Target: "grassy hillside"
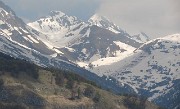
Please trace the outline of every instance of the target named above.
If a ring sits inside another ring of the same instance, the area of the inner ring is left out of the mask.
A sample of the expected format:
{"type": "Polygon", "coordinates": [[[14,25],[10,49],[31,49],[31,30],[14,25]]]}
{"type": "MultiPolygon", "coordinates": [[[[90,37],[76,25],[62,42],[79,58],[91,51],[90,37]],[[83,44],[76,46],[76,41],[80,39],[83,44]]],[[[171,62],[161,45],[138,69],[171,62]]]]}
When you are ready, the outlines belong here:
{"type": "Polygon", "coordinates": [[[158,109],[159,107],[141,98],[130,96],[121,96],[115,95],[110,92],[101,89],[94,83],[72,72],[66,71],[60,69],[46,68],[42,68],[35,65],[24,60],[18,60],[4,54],[0,53],[0,105],[1,109],[158,109]]]}

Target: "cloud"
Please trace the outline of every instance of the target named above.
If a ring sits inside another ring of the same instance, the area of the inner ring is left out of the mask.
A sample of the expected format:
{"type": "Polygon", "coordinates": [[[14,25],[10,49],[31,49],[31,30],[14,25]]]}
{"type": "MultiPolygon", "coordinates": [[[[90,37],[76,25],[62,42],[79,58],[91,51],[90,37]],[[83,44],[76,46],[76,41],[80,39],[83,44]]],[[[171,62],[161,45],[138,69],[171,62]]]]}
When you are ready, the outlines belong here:
{"type": "Polygon", "coordinates": [[[103,0],[97,12],[98,13],[107,17],[113,21],[122,28],[126,30],[132,34],[136,34],[140,31],[146,32],[147,34],[152,36],[153,38],[166,35],[171,34],[178,32],[180,32],[180,13],[180,9],[177,4],[180,4],[178,0],[135,0],[137,1],[131,0],[103,0]]]}

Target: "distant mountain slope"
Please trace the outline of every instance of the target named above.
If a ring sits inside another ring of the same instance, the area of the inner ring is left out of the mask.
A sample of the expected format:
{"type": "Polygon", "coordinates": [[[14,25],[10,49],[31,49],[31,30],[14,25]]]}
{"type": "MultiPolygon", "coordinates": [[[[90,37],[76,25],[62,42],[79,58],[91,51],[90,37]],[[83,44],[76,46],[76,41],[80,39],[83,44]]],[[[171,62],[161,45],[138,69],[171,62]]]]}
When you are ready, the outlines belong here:
{"type": "Polygon", "coordinates": [[[135,49],[134,54],[118,62],[113,63],[109,65],[100,66],[96,66],[91,70],[93,71],[100,75],[106,75],[114,77],[122,83],[127,84],[133,87],[136,92],[142,95],[148,96],[150,101],[155,101],[155,102],[167,107],[167,108],[172,109],[179,105],[178,96],[179,98],[179,91],[177,87],[179,86],[180,72],[179,74],[180,62],[180,35],[178,34],[173,34],[175,35],[171,35],[164,37],[155,39],[150,41],[146,43],[136,50],[135,49]],[[167,99],[161,99],[164,97],[169,97],[168,101],[167,99]],[[170,93],[175,95],[173,97],[167,95],[170,95],[170,93]],[[168,104],[170,103],[174,105],[172,105],[168,104]],[[162,101],[157,101],[160,100],[162,101]]]}

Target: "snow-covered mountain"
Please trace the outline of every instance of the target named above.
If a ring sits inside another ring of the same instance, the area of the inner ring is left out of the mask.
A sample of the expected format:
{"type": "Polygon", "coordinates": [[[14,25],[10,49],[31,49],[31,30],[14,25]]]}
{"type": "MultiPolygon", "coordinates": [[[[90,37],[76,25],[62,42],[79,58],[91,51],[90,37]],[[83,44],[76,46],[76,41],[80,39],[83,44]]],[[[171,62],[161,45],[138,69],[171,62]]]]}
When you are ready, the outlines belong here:
{"type": "Polygon", "coordinates": [[[27,24],[30,26],[40,32],[47,35],[48,36],[46,39],[53,43],[54,48],[58,49],[58,50],[63,52],[65,57],[81,66],[84,64],[88,65],[90,63],[99,59],[107,57],[117,57],[117,56],[121,57],[128,54],[133,51],[132,48],[135,50],[137,48],[141,45],[142,45],[142,42],[139,42],[134,39],[127,33],[122,30],[117,26],[107,19],[96,14],[91,17],[88,21],[89,22],[84,22],[73,16],[69,16],[59,11],[52,11],[49,16],[45,17],[42,18],[37,21],[27,24]],[[122,44],[117,44],[117,43],[121,43],[122,44]],[[127,49],[130,48],[132,49],[127,49]]]}
{"type": "MultiPolygon", "coordinates": [[[[104,64],[96,65],[100,62],[96,62],[92,63],[93,68],[88,68],[97,74],[101,76],[104,75],[112,77],[116,79],[123,84],[127,84],[132,87],[133,87],[136,92],[137,93],[144,96],[148,96],[148,99],[168,108],[172,109],[176,107],[179,108],[179,104],[180,90],[177,88],[180,87],[180,34],[173,34],[175,35],[171,35],[164,37],[155,39],[148,42],[144,44],[139,48],[135,50],[133,54],[120,61],[109,64],[104,64]],[[173,96],[169,95],[173,93],[173,96]],[[164,97],[168,97],[168,99],[166,98],[164,97]]],[[[108,58],[103,60],[102,61],[101,63],[108,63],[111,58],[108,58]]]]}
{"type": "Polygon", "coordinates": [[[112,81],[113,80],[107,80],[106,77],[100,77],[93,73],[89,71],[79,67],[75,64],[63,58],[66,58],[64,57],[63,57],[63,53],[54,47],[49,41],[45,39],[47,36],[29,27],[19,18],[18,18],[12,10],[2,2],[0,0],[0,52],[11,56],[15,58],[18,58],[32,62],[40,66],[45,67],[53,67],[58,68],[69,71],[72,71],[88,79],[89,80],[93,81],[100,86],[105,89],[113,89],[111,90],[117,93],[124,92],[128,92],[130,93],[134,91],[128,86],[125,88],[119,85],[116,80],[112,81]]]}

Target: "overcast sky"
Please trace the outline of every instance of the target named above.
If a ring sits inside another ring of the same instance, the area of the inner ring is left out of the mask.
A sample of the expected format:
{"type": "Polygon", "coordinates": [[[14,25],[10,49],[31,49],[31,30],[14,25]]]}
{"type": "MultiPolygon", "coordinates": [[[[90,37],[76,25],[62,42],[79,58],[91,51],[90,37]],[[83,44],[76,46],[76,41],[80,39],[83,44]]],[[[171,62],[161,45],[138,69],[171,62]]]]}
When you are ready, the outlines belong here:
{"type": "Polygon", "coordinates": [[[45,16],[52,10],[62,11],[69,15],[77,16],[79,18],[85,21],[86,20],[91,16],[96,13],[98,13],[101,15],[105,16],[130,34],[136,34],[142,31],[153,38],[167,35],[176,33],[180,33],[180,0],[1,0],[3,1],[13,9],[19,17],[23,18],[26,22],[31,21],[33,21],[43,16],[45,16]]]}

